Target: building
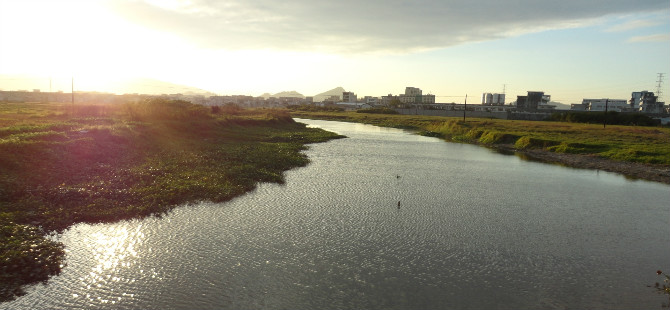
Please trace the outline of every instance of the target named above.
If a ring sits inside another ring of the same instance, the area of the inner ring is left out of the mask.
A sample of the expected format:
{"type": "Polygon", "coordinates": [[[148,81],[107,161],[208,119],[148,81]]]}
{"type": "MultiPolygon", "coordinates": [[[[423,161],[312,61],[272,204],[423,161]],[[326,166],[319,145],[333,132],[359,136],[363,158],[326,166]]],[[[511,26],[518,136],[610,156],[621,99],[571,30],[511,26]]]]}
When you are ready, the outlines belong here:
{"type": "Polygon", "coordinates": [[[418,88],[412,87],[406,87],[405,93],[398,96],[398,98],[402,103],[409,104],[435,104],[435,95],[430,94],[424,95],[422,94],[422,90],[418,88]]]}
{"type": "Polygon", "coordinates": [[[370,96],[366,96],[363,98],[363,102],[371,106],[377,106],[379,103],[379,98],[370,96]]]}
{"type": "Polygon", "coordinates": [[[538,91],[528,91],[526,96],[517,96],[517,100],[516,105],[517,109],[522,110],[528,110],[532,111],[540,109],[550,109],[550,107],[556,107],[548,104],[550,100],[550,95],[545,95],[544,92],[538,91]]]}
{"type": "Polygon", "coordinates": [[[399,99],[402,103],[409,104],[421,103],[422,101],[422,90],[418,88],[412,87],[406,87],[405,92],[404,94],[399,95],[399,99]]]}
{"type": "Polygon", "coordinates": [[[426,104],[434,104],[435,102],[435,95],[429,94],[425,95],[423,95],[422,98],[421,103],[426,104]]]}
{"type": "MultiPolygon", "coordinates": [[[[641,92],[641,96],[639,99],[639,111],[643,113],[652,113],[650,114],[663,113],[664,111],[664,102],[658,102],[658,96],[654,96],[654,92],[648,92],[644,91],[646,92],[641,92]]],[[[633,100],[634,98],[630,99],[633,100]]]]}
{"type": "Polygon", "coordinates": [[[505,104],[505,94],[495,93],[483,93],[482,96],[482,100],[481,104],[484,105],[492,106],[503,105],[505,104]]]}
{"type": "Polygon", "coordinates": [[[387,94],[389,95],[383,96],[381,98],[381,105],[388,106],[390,106],[393,101],[395,100],[399,100],[398,97],[391,94],[387,94]]]}
{"type": "Polygon", "coordinates": [[[418,88],[412,87],[406,87],[405,91],[405,95],[408,96],[421,96],[422,94],[422,90],[418,88]]]}
{"type": "Polygon", "coordinates": [[[322,103],[327,104],[333,104],[337,102],[340,102],[340,96],[336,95],[331,95],[331,96],[323,100],[322,103]]]}
{"type": "Polygon", "coordinates": [[[343,92],[342,95],[342,102],[351,103],[356,103],[357,101],[357,97],[355,93],[351,92],[343,92]]]}
{"type": "Polygon", "coordinates": [[[630,110],[630,107],[628,101],[624,99],[609,99],[604,98],[600,99],[583,99],[581,104],[571,104],[571,110],[576,111],[610,111],[621,112],[630,110]]]}
{"type": "Polygon", "coordinates": [[[655,95],[653,93],[646,90],[643,91],[636,92],[632,92],[631,97],[629,101],[630,107],[635,111],[639,111],[640,109],[640,105],[643,97],[651,95],[651,96],[655,95]]]}

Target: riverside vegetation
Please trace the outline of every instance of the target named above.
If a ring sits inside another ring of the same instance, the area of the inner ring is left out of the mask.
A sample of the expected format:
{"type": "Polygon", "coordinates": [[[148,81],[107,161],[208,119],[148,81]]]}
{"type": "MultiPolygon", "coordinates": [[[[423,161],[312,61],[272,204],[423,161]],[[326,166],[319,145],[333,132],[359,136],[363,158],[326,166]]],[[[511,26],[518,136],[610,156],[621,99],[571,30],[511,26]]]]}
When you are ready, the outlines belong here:
{"type": "Polygon", "coordinates": [[[604,128],[602,124],[575,123],[552,121],[530,121],[472,118],[467,118],[464,123],[462,118],[413,115],[359,113],[355,112],[309,111],[295,109],[290,112],[296,117],[358,122],[381,126],[415,130],[424,135],[442,138],[449,141],[480,144],[497,149],[520,152],[533,158],[581,168],[592,168],[619,172],[632,177],[670,183],[670,128],[657,126],[653,127],[609,125],[604,128]]]}
{"type": "Polygon", "coordinates": [[[286,111],[261,109],[245,110],[234,106],[206,107],[179,101],[154,99],[146,102],[114,105],[94,104],[81,105],[30,103],[20,104],[0,103],[0,301],[10,300],[22,294],[25,284],[48,280],[49,276],[58,274],[64,265],[64,246],[48,237],[49,232],[59,231],[79,222],[96,223],[163,214],[176,206],[204,200],[216,202],[225,201],[253,189],[258,182],[283,182],[283,171],[308,164],[308,159],[301,152],[307,143],[321,142],[341,136],[294,122],[286,111]]]}

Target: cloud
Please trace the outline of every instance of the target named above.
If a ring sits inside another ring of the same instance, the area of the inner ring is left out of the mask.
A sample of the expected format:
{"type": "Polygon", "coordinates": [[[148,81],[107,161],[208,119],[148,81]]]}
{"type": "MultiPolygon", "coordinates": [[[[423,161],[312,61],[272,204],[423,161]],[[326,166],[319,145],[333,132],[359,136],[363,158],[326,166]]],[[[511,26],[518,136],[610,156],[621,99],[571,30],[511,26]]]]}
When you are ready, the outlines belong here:
{"type": "Polygon", "coordinates": [[[640,36],[636,36],[629,39],[628,42],[634,43],[641,42],[665,42],[670,41],[670,34],[653,34],[655,35],[640,36]]]}
{"type": "Polygon", "coordinates": [[[159,1],[119,0],[107,3],[111,8],[126,19],[144,26],[175,34],[206,48],[238,50],[249,49],[275,49],[337,53],[358,52],[406,52],[447,47],[464,43],[498,39],[521,34],[546,30],[582,26],[606,15],[666,9],[667,0],[643,0],[639,1],[619,0],[564,0],[560,1],[520,0],[511,1],[489,0],[474,1],[468,0],[420,0],[416,1],[396,0],[282,0],[235,0],[223,1],[213,0],[169,1],[169,5],[161,5],[159,1]]]}
{"type": "Polygon", "coordinates": [[[622,32],[641,28],[645,28],[655,26],[660,24],[660,21],[644,20],[632,20],[621,24],[612,26],[605,31],[610,32],[622,32]]]}

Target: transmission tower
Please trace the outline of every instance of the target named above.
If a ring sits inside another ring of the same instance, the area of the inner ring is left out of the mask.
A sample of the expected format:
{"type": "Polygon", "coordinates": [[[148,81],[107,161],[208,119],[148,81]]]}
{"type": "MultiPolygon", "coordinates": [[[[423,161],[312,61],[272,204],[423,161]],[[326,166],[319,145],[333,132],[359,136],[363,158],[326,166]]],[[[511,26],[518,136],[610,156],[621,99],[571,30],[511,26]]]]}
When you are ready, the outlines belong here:
{"type": "Polygon", "coordinates": [[[664,73],[658,73],[658,78],[657,83],[656,94],[660,100],[662,93],[662,85],[663,81],[664,73]]]}

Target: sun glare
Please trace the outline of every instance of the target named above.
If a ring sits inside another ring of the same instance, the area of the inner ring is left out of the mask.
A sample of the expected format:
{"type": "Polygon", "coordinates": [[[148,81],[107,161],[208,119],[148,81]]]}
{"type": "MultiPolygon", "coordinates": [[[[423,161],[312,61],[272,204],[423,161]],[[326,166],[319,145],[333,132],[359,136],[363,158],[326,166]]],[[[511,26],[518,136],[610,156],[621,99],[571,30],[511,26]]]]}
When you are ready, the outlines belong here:
{"type": "MultiPolygon", "coordinates": [[[[74,76],[76,80],[85,79],[85,83],[95,87],[104,88],[105,83],[133,77],[144,76],[148,72],[156,72],[161,66],[171,66],[170,62],[163,51],[166,45],[175,45],[177,39],[167,34],[143,28],[122,19],[108,11],[101,1],[12,1],[2,3],[3,14],[0,23],[4,42],[14,42],[9,48],[4,48],[0,55],[2,66],[0,73],[14,73],[61,77],[74,76]]],[[[170,53],[179,52],[178,47],[170,53]]]]}

